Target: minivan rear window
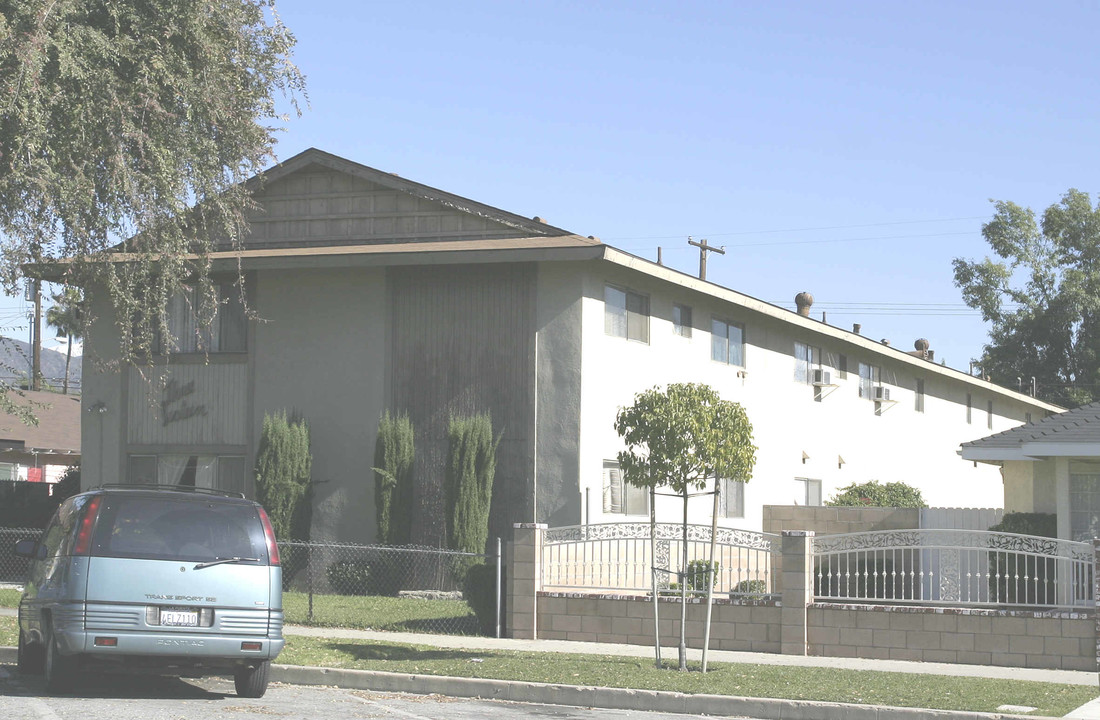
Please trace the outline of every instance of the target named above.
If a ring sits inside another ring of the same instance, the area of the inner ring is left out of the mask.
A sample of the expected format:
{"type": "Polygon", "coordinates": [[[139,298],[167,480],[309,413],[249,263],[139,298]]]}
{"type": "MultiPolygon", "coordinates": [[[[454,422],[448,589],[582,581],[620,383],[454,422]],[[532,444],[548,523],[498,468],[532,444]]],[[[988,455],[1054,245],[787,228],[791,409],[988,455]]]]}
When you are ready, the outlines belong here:
{"type": "Polygon", "coordinates": [[[92,556],[202,562],[227,558],[255,558],[259,564],[267,564],[268,557],[263,527],[254,506],[241,503],[217,503],[166,497],[108,495],[99,514],[91,550],[92,556]]]}

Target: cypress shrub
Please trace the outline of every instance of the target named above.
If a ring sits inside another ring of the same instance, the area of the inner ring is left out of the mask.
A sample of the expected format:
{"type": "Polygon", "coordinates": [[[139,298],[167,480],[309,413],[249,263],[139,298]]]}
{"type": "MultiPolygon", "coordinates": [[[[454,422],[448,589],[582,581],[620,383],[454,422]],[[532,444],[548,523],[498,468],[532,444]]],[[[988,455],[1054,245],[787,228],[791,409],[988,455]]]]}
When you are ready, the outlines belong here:
{"type": "MultiPolygon", "coordinates": [[[[482,634],[490,636],[494,635],[497,621],[496,565],[478,563],[473,565],[468,569],[463,586],[463,597],[475,614],[482,634]]],[[[502,591],[506,584],[502,575],[501,581],[502,591]]]]}
{"type": "Polygon", "coordinates": [[[411,536],[413,492],[414,431],[410,418],[404,413],[392,417],[387,409],[380,420],[374,457],[375,503],[378,542],[383,544],[400,545],[408,544],[411,536]]]}
{"type": "Polygon", "coordinates": [[[257,455],[255,474],[256,499],[266,509],[277,538],[281,540],[308,540],[311,509],[310,483],[312,458],[308,423],[302,418],[295,416],[288,417],[284,410],[271,415],[265,414],[257,455]]]}
{"type": "MultiPolygon", "coordinates": [[[[452,549],[481,555],[485,552],[489,531],[489,516],[495,470],[495,457],[500,438],[493,438],[491,415],[484,413],[467,418],[451,418],[449,429],[449,455],[445,475],[446,520],[449,545],[452,549]]],[[[460,578],[465,578],[465,570],[471,563],[462,563],[460,578]]]]}

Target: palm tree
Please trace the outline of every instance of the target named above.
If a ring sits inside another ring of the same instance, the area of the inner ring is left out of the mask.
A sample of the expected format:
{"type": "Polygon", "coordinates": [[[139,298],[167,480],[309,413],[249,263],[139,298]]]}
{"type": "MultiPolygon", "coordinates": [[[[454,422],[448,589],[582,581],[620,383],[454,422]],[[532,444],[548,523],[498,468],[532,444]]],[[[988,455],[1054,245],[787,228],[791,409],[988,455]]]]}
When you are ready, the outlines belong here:
{"type": "Polygon", "coordinates": [[[47,325],[54,328],[58,331],[58,337],[63,337],[68,339],[63,393],[67,395],[69,384],[69,374],[73,341],[81,338],[83,333],[83,298],[81,290],[75,287],[65,287],[62,292],[52,294],[53,306],[49,308],[46,314],[47,325]]]}

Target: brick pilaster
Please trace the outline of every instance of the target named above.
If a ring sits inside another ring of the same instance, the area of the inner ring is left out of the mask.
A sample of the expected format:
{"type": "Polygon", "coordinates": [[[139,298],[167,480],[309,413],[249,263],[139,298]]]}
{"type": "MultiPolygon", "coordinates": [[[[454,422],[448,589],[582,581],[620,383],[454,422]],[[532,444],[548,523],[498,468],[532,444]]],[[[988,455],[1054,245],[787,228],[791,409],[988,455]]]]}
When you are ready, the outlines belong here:
{"type": "Polygon", "coordinates": [[[812,553],[813,531],[783,531],[781,544],[782,562],[781,654],[806,655],[808,650],[807,610],[813,601],[813,560],[812,553]]]}
{"type": "Polygon", "coordinates": [[[507,602],[508,628],[511,637],[523,639],[537,639],[537,596],[541,586],[541,575],[543,534],[548,526],[541,523],[515,523],[513,527],[513,540],[508,545],[506,556],[508,598],[507,602]]]}

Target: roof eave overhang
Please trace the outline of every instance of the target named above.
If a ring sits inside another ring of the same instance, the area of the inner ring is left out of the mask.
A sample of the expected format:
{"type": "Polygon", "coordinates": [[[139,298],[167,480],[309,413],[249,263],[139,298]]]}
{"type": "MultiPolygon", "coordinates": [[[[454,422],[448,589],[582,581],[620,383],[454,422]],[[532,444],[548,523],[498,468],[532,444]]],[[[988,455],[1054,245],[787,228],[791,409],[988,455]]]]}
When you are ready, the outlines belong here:
{"type": "Polygon", "coordinates": [[[854,333],[751,297],[605,245],[602,259],[662,280],[739,305],[749,310],[822,336],[859,347],[877,355],[887,355],[893,360],[919,369],[923,372],[946,377],[1054,413],[1062,412],[1063,408],[978,378],[973,377],[963,372],[916,357],[908,353],[854,333]]]}

